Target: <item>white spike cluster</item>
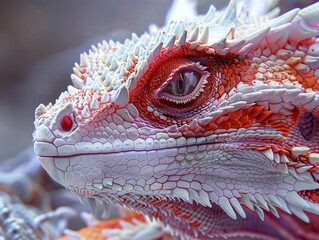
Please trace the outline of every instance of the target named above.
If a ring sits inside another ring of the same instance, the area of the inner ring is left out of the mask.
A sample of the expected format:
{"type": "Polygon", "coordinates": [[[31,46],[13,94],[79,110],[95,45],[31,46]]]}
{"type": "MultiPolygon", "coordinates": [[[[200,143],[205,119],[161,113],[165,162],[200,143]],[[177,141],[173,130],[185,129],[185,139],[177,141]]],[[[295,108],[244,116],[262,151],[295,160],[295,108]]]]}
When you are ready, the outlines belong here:
{"type": "Polygon", "coordinates": [[[265,20],[256,25],[252,28],[246,29],[247,21],[244,26],[239,20],[244,13],[236,11],[236,1],[232,0],[224,13],[221,16],[212,5],[205,16],[196,18],[189,20],[178,20],[172,21],[155,35],[150,35],[146,33],[139,38],[133,33],[131,40],[126,40],[123,45],[117,42],[110,41],[109,43],[104,41],[96,47],[93,46],[89,53],[81,54],[80,63],[75,65],[74,72],[71,76],[72,81],[75,87],[81,89],[100,89],[107,88],[108,91],[114,91],[129,79],[135,79],[134,84],[129,84],[129,91],[134,90],[138,81],[144,74],[152,64],[162,57],[185,44],[189,43],[191,49],[205,49],[208,54],[215,53],[223,55],[229,52],[245,55],[252,52],[258,48],[264,47],[268,44],[272,44],[276,49],[280,49],[286,42],[288,38],[292,41],[299,41],[304,38],[318,35],[319,30],[311,27],[310,25],[306,27],[293,27],[299,24],[302,19],[310,24],[315,20],[318,9],[316,4],[314,9],[293,10],[281,16],[270,21],[265,21],[270,17],[265,15],[265,20]],[[296,34],[294,29],[301,29],[301,33],[296,34]],[[227,29],[226,32],[220,30],[227,29]],[[209,34],[212,30],[214,34],[209,34]],[[160,55],[162,51],[164,55],[160,55]],[[301,37],[296,38],[297,35],[301,37]]]}

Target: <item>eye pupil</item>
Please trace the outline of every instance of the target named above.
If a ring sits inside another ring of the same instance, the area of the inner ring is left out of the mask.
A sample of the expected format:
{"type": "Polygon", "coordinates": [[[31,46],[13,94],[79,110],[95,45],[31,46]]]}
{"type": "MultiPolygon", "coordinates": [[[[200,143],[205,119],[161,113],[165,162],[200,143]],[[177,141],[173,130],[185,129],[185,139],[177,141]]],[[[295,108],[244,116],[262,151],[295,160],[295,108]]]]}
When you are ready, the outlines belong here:
{"type": "Polygon", "coordinates": [[[72,127],[72,121],[70,117],[68,116],[64,116],[61,121],[61,126],[64,131],[70,131],[72,127]]]}
{"type": "Polygon", "coordinates": [[[185,107],[190,108],[190,104],[195,102],[196,99],[202,99],[205,95],[209,94],[210,87],[207,87],[210,83],[209,79],[210,75],[210,71],[206,71],[207,67],[202,65],[198,62],[192,62],[190,63],[181,65],[175,68],[170,74],[166,76],[165,80],[160,87],[153,92],[154,94],[153,96],[158,100],[160,104],[170,107],[172,103],[180,108],[185,107]]]}
{"type": "Polygon", "coordinates": [[[176,92],[177,94],[182,95],[184,91],[185,85],[183,80],[182,79],[178,79],[176,86],[176,92]]]}
{"type": "Polygon", "coordinates": [[[172,82],[167,85],[165,89],[167,93],[171,94],[173,96],[182,97],[187,95],[193,92],[198,83],[200,78],[200,74],[193,71],[187,70],[189,71],[181,72],[176,75],[172,82]]]}

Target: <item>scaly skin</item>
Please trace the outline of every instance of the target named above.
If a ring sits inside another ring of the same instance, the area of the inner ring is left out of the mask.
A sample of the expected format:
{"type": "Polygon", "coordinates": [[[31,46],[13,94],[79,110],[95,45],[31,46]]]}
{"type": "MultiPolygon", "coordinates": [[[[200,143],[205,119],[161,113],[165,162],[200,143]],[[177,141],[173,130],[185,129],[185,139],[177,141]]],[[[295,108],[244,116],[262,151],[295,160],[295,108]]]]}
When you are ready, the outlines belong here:
{"type": "Polygon", "coordinates": [[[72,209],[62,207],[55,210],[55,211],[44,213],[33,207],[25,205],[16,197],[11,197],[7,194],[3,192],[0,192],[0,239],[11,240],[44,240],[55,239],[62,234],[67,222],[70,217],[75,215],[72,209]]]}
{"type": "Polygon", "coordinates": [[[161,223],[155,222],[150,222],[150,220],[145,218],[145,216],[141,214],[133,213],[132,215],[114,219],[105,221],[101,221],[89,226],[90,227],[83,228],[76,232],[68,232],[67,236],[63,236],[57,240],[82,239],[102,240],[109,239],[139,239],[162,240],[177,240],[177,238],[172,236],[168,231],[163,231],[161,223]]]}
{"type": "Polygon", "coordinates": [[[187,238],[282,239],[312,239],[318,228],[313,220],[319,212],[318,176],[319,152],[319,63],[319,2],[302,10],[296,9],[276,18],[276,10],[260,17],[251,16],[246,8],[236,12],[236,1],[231,1],[226,11],[218,13],[212,5],[206,15],[172,21],[161,29],[154,28],[140,37],[134,35],[123,43],[104,42],[81,56],[80,64],[76,64],[72,77],[73,85],[56,100],[55,104],[41,105],[36,109],[34,147],[41,163],[53,179],[84,198],[109,202],[136,210],[167,225],[179,236],[187,238]],[[312,224],[301,224],[297,217],[304,221],[312,224]]]}
{"type": "Polygon", "coordinates": [[[17,156],[13,158],[1,161],[0,174],[0,240],[36,240],[55,239],[63,234],[65,226],[67,226],[71,218],[76,216],[76,201],[73,202],[69,196],[72,194],[63,190],[54,182],[51,179],[39,164],[35,155],[33,149],[27,149],[17,156]],[[72,203],[72,209],[66,206],[71,203],[72,203]],[[61,205],[61,199],[63,202],[61,205]]]}

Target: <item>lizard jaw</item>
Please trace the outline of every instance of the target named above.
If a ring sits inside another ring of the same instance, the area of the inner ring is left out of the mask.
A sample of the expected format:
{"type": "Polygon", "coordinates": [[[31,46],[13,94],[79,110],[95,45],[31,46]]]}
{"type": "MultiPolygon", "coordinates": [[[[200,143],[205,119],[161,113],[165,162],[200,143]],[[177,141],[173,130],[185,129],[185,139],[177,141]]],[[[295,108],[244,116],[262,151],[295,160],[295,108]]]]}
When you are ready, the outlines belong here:
{"type": "MultiPolygon", "coordinates": [[[[97,207],[99,202],[114,204],[126,207],[135,211],[140,212],[147,216],[153,221],[159,221],[171,234],[188,239],[205,239],[209,237],[214,239],[218,238],[226,237],[238,239],[239,236],[245,239],[260,239],[265,240],[274,239],[281,239],[280,233],[275,231],[275,229],[285,229],[285,221],[282,221],[280,224],[276,223],[276,227],[272,226],[273,222],[268,220],[276,218],[267,212],[265,213],[266,217],[271,219],[262,220],[252,211],[246,208],[244,213],[245,221],[240,221],[232,219],[215,203],[210,207],[206,207],[196,202],[189,203],[178,197],[169,197],[158,195],[149,195],[127,194],[116,196],[102,193],[96,196],[89,197],[87,201],[91,207],[93,212],[97,213],[97,207]],[[228,221],[231,223],[225,225],[228,221]],[[261,229],[259,232],[255,229],[261,229]],[[216,222],[221,224],[216,224],[216,222]]],[[[87,200],[82,198],[82,202],[87,200]]],[[[103,205],[107,209],[108,205],[103,205]]]]}
{"type": "Polygon", "coordinates": [[[245,148],[245,154],[241,154],[240,148],[228,150],[227,144],[213,144],[208,147],[199,146],[192,150],[193,146],[187,147],[145,151],[133,151],[118,153],[52,157],[39,157],[40,161],[44,167],[55,180],[77,194],[88,197],[95,197],[101,194],[105,196],[122,196],[133,193],[140,196],[154,196],[182,200],[189,204],[195,203],[205,208],[211,208],[217,204],[232,218],[236,219],[238,213],[241,217],[245,217],[245,212],[242,207],[243,205],[256,212],[263,219],[265,210],[277,214],[276,207],[290,214],[293,213],[303,220],[309,221],[303,211],[318,213],[318,205],[297,195],[299,191],[317,189],[318,185],[313,179],[309,172],[297,173],[294,167],[288,166],[283,173],[280,168],[273,166],[277,164],[285,164],[269,160],[270,148],[261,153],[245,148]],[[197,161],[191,161],[193,150],[197,153],[197,161]],[[257,176],[254,181],[251,172],[257,176]]]}

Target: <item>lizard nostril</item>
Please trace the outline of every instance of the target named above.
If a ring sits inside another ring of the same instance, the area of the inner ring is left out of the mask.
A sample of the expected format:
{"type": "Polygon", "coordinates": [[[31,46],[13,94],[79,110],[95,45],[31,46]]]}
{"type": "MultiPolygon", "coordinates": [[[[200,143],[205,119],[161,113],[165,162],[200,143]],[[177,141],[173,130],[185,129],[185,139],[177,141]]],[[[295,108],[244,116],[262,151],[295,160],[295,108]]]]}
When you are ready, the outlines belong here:
{"type": "Polygon", "coordinates": [[[71,118],[68,116],[64,116],[61,120],[61,126],[64,131],[70,131],[72,127],[73,124],[71,118]]]}

